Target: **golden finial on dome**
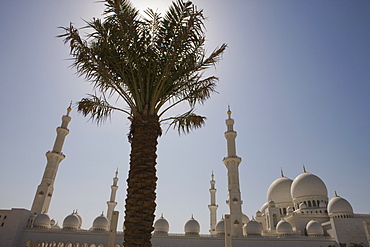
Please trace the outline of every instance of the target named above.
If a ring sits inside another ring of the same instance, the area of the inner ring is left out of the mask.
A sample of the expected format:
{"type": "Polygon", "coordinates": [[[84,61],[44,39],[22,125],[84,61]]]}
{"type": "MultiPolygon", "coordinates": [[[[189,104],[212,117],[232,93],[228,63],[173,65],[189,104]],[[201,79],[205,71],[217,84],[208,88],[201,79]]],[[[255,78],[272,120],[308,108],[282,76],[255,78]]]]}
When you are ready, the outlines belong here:
{"type": "Polygon", "coordinates": [[[335,193],[335,197],[339,197],[337,194],[336,190],[335,193]]]}
{"type": "Polygon", "coordinates": [[[118,166],[115,173],[116,177],[118,176],[118,166]]]}
{"type": "Polygon", "coordinates": [[[214,179],[214,174],[212,169],[212,176],[211,174],[212,180],[213,182],[214,179]]]}
{"type": "Polygon", "coordinates": [[[67,116],[69,116],[70,111],[71,113],[72,107],[71,109],[72,103],[72,102],[71,100],[69,107],[67,109],[67,116]]]}
{"type": "Polygon", "coordinates": [[[303,172],[306,173],[307,173],[306,170],[304,163],[303,165],[303,172]]]}
{"type": "Polygon", "coordinates": [[[232,113],[230,109],[230,105],[228,105],[228,110],[227,113],[230,120],[231,118],[231,113],[232,113]]]}

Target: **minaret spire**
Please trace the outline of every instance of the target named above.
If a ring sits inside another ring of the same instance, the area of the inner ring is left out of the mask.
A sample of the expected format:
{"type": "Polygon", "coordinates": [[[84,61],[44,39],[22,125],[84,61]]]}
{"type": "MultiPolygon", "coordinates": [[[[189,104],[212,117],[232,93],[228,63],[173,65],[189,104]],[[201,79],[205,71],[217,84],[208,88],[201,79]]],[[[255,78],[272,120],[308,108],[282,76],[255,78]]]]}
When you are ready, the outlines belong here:
{"type": "Polygon", "coordinates": [[[210,195],[210,205],[208,205],[208,207],[210,211],[210,228],[209,233],[210,231],[211,235],[216,235],[216,229],[215,231],[217,216],[217,211],[218,205],[216,205],[216,192],[215,183],[213,171],[212,172],[211,178],[210,185],[211,183],[211,188],[209,189],[210,195]]]}
{"type": "Polygon", "coordinates": [[[241,196],[239,182],[239,176],[238,167],[241,162],[241,158],[236,155],[236,148],[235,141],[237,134],[233,129],[234,121],[231,117],[231,113],[230,106],[228,106],[228,112],[227,110],[228,118],[226,121],[227,130],[224,135],[227,141],[227,157],[224,158],[223,161],[228,171],[227,178],[228,176],[228,198],[227,203],[229,206],[230,220],[231,226],[231,232],[232,236],[239,237],[243,237],[242,226],[242,216],[241,203],[242,205],[241,196]]]}
{"type": "Polygon", "coordinates": [[[115,202],[116,194],[118,188],[117,183],[119,179],[118,178],[118,167],[115,173],[115,177],[113,179],[113,185],[111,187],[111,192],[110,199],[107,203],[108,207],[107,213],[107,217],[111,222],[113,212],[115,207],[117,204],[117,202],[115,202]]]}
{"type": "Polygon", "coordinates": [[[227,113],[228,115],[228,119],[231,119],[231,113],[232,113],[230,109],[230,105],[228,105],[228,109],[227,113]]]}
{"type": "Polygon", "coordinates": [[[58,169],[60,163],[66,156],[62,153],[62,149],[65,139],[69,132],[68,125],[72,118],[68,115],[72,111],[71,104],[67,109],[67,114],[62,117],[62,121],[61,126],[56,128],[57,134],[53,149],[45,154],[47,159],[47,164],[45,168],[43,177],[41,182],[37,189],[35,197],[32,205],[31,212],[35,214],[47,213],[49,208],[54,189],[53,187],[58,169]]]}

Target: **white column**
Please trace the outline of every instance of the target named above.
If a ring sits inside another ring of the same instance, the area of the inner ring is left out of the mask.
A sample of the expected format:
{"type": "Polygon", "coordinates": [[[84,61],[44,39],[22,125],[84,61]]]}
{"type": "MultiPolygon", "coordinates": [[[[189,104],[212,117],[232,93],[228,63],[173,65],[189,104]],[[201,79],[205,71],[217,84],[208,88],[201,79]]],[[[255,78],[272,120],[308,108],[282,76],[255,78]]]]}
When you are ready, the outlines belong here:
{"type": "Polygon", "coordinates": [[[231,112],[229,107],[227,114],[228,114],[228,118],[226,121],[227,130],[224,135],[227,141],[227,152],[228,156],[223,159],[223,163],[224,163],[227,169],[228,185],[228,198],[227,203],[229,207],[231,233],[233,237],[243,237],[242,224],[242,212],[241,207],[242,203],[239,182],[239,176],[238,167],[241,162],[241,158],[236,155],[236,148],[235,141],[237,134],[233,129],[234,121],[231,117],[231,112]]]}
{"type": "Polygon", "coordinates": [[[217,211],[218,205],[216,205],[216,191],[215,184],[214,175],[212,171],[212,180],[210,181],[211,187],[209,190],[210,192],[210,205],[208,205],[208,207],[210,211],[210,229],[209,231],[211,235],[216,235],[216,231],[215,229],[217,217],[217,211]]]}
{"type": "Polygon", "coordinates": [[[224,227],[225,231],[225,247],[232,247],[232,238],[231,227],[232,223],[230,217],[230,215],[226,214],[225,217],[225,223],[224,227]]]}
{"type": "Polygon", "coordinates": [[[62,153],[62,149],[66,136],[69,132],[68,125],[71,120],[69,114],[71,110],[71,104],[67,109],[67,114],[62,117],[62,121],[61,126],[56,129],[57,134],[53,149],[45,154],[47,159],[47,163],[44,172],[42,180],[40,184],[37,189],[31,210],[32,214],[37,214],[44,213],[48,212],[50,204],[54,189],[53,187],[58,169],[60,163],[66,156],[62,153]]]}
{"type": "Polygon", "coordinates": [[[107,217],[111,223],[112,216],[113,210],[114,212],[115,207],[117,204],[117,202],[115,202],[116,194],[118,188],[117,184],[118,180],[118,168],[115,174],[115,177],[113,179],[113,185],[111,186],[111,190],[110,201],[107,202],[108,208],[107,213],[107,217]]]}
{"type": "Polygon", "coordinates": [[[118,219],[119,213],[118,211],[114,211],[110,220],[110,227],[108,237],[108,242],[107,247],[114,247],[116,243],[116,239],[117,229],[118,219]]]}

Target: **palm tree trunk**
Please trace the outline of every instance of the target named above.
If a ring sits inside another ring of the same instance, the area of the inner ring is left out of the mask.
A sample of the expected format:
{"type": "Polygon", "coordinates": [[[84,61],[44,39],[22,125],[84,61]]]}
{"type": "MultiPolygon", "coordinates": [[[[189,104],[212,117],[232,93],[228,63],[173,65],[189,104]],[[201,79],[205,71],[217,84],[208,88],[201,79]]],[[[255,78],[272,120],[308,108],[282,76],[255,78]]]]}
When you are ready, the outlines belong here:
{"type": "Polygon", "coordinates": [[[132,120],[129,138],[131,142],[130,167],[129,174],[127,181],[127,193],[125,213],[124,247],[132,247],[136,246],[147,247],[151,247],[151,234],[153,230],[153,223],[155,216],[154,214],[156,206],[155,200],[156,198],[156,183],[157,179],[156,172],[156,160],[157,140],[161,133],[158,116],[151,116],[145,115],[140,117],[136,117],[132,120]]]}

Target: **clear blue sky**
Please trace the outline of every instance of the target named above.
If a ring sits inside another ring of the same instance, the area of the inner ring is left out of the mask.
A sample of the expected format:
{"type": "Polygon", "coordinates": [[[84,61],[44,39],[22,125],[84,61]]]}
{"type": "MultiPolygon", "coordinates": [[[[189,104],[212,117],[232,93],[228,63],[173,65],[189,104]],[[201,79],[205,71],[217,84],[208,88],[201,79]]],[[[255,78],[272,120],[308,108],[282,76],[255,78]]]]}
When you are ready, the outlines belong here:
{"type": "MultiPolygon", "coordinates": [[[[183,226],[192,214],[201,223],[201,233],[207,233],[209,228],[209,182],[212,169],[215,175],[217,192],[218,218],[228,212],[225,202],[227,198],[226,173],[222,160],[226,153],[226,143],[224,136],[227,105],[230,103],[237,133],[237,153],[243,160],[240,166],[240,178],[244,212],[251,218],[265,201],[268,187],[279,176],[281,166],[286,176],[293,179],[302,172],[303,162],[309,172],[316,174],[325,182],[331,199],[335,191],[350,202],[357,213],[369,213],[370,163],[370,2],[366,1],[236,0],[231,1],[211,0],[193,1],[208,16],[207,29],[207,49],[211,52],[218,44],[227,43],[229,47],[217,69],[210,72],[221,78],[217,92],[204,106],[198,106],[198,113],[208,116],[206,127],[186,136],[180,136],[172,130],[159,139],[158,164],[157,215],[163,214],[169,220],[171,232],[183,232],[183,226]]],[[[71,21],[77,26],[83,26],[83,20],[101,16],[103,4],[90,0],[36,1],[3,1],[0,19],[0,73],[1,77],[0,104],[1,123],[0,134],[0,208],[30,208],[46,164],[45,152],[52,148],[56,135],[55,128],[59,126],[70,100],[77,101],[92,91],[91,87],[70,68],[68,49],[56,35],[62,33],[58,26],[67,26],[71,21]]],[[[60,165],[49,214],[62,224],[64,217],[77,208],[82,217],[84,228],[90,228],[95,217],[105,210],[115,170],[119,168],[119,187],[117,197],[121,230],[130,146],[127,140],[129,123],[125,115],[114,114],[111,120],[100,127],[73,111],[69,134],[64,147],[66,158],[60,165]]],[[[133,4],[142,10],[149,6],[163,12],[171,1],[144,1],[133,0],[133,4]]]]}

